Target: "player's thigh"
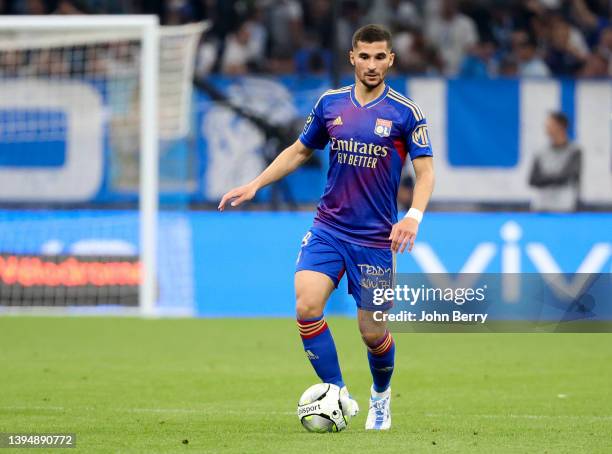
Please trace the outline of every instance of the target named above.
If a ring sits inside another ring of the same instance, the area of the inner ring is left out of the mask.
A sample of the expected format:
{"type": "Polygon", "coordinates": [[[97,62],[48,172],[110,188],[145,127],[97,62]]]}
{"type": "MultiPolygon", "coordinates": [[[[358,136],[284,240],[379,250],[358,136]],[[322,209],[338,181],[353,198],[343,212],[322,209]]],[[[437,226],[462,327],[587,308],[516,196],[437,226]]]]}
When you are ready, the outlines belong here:
{"type": "Polygon", "coordinates": [[[360,332],[365,343],[371,345],[380,339],[386,331],[386,322],[381,320],[380,315],[390,309],[392,302],[387,302],[375,297],[375,291],[381,291],[392,287],[394,268],[394,257],[391,249],[373,248],[354,245],[348,246],[349,256],[347,267],[347,272],[349,291],[355,300],[358,308],[358,320],[360,332]]]}
{"type": "Polygon", "coordinates": [[[310,230],[303,239],[296,264],[295,284],[296,296],[296,311],[299,318],[308,318],[320,316],[331,293],[337,287],[345,269],[344,258],[339,252],[337,246],[333,244],[332,240],[321,235],[315,230],[310,230]]]}
{"type": "Polygon", "coordinates": [[[298,318],[303,319],[318,317],[322,315],[326,303],[334,288],[334,284],[330,277],[320,272],[308,270],[302,270],[295,273],[296,311],[298,318]]]}

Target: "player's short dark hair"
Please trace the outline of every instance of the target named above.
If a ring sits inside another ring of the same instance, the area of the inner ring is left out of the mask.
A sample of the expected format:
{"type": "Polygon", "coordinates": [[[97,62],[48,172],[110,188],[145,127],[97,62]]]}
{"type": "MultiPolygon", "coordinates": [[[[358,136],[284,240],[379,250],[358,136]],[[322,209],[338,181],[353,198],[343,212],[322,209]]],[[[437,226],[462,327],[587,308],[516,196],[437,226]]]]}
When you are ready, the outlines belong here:
{"type": "Polygon", "coordinates": [[[354,34],[352,40],[352,47],[356,48],[358,42],[373,43],[375,42],[386,41],[389,49],[392,47],[392,40],[391,33],[384,27],[380,25],[374,24],[370,24],[362,27],[357,30],[354,34]]]}
{"type": "Polygon", "coordinates": [[[552,112],[550,113],[550,117],[560,125],[563,129],[567,130],[569,126],[569,120],[566,114],[562,113],[564,112],[556,111],[558,112],[552,112]]]}

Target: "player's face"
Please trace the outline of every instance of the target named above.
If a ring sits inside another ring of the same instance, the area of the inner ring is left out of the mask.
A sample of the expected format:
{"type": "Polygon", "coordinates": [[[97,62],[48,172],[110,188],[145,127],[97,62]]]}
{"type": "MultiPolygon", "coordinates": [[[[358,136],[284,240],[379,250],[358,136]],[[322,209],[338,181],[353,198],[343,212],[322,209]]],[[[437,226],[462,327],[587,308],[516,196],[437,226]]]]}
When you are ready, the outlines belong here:
{"type": "Polygon", "coordinates": [[[350,51],[350,60],[355,69],[356,78],[367,87],[371,89],[376,87],[382,83],[390,67],[393,63],[394,55],[391,51],[386,40],[372,43],[358,42],[356,47],[350,51]]]}

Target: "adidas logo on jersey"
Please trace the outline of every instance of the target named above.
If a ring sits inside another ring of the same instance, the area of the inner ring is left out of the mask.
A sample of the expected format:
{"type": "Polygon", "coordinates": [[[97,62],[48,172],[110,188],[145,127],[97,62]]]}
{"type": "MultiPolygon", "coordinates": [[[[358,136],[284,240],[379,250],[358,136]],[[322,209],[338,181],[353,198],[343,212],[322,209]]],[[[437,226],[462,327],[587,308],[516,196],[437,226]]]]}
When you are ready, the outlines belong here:
{"type": "Polygon", "coordinates": [[[343,125],[343,122],[341,116],[339,116],[334,120],[333,125],[336,126],[343,125]]]}

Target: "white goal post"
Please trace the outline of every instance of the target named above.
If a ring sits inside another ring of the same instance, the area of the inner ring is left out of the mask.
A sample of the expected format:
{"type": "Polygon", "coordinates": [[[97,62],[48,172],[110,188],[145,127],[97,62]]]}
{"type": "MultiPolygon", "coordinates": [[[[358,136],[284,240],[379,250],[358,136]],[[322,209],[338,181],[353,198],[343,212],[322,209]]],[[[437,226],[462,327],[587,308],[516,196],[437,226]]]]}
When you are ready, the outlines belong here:
{"type": "MultiPolygon", "coordinates": [[[[173,27],[160,27],[157,16],[141,15],[107,15],[91,16],[79,15],[75,16],[20,16],[0,17],[0,53],[29,52],[33,49],[57,48],[62,52],[66,49],[78,49],[85,46],[126,41],[138,42],[136,61],[139,67],[137,81],[138,109],[130,115],[137,122],[138,134],[133,134],[132,142],[138,141],[139,147],[138,175],[139,215],[139,253],[142,272],[138,297],[140,314],[147,316],[154,315],[158,288],[156,277],[157,268],[159,171],[159,141],[184,136],[189,125],[191,86],[196,48],[206,24],[195,24],[173,27]],[[190,38],[177,44],[177,37],[186,36],[190,38]]],[[[0,102],[10,106],[10,93],[0,91],[0,102]]],[[[37,201],[24,195],[23,200],[27,202],[37,201]]],[[[19,199],[21,194],[12,194],[11,197],[19,199]]],[[[30,76],[34,82],[39,76],[35,75],[30,76]]],[[[100,49],[92,48],[92,54],[100,49]]],[[[4,195],[0,193],[0,202],[4,195]]]]}

